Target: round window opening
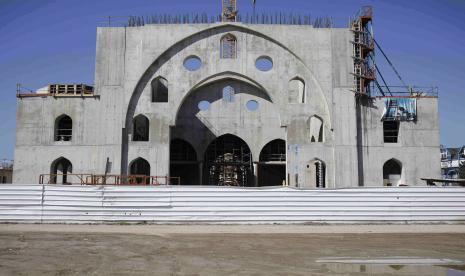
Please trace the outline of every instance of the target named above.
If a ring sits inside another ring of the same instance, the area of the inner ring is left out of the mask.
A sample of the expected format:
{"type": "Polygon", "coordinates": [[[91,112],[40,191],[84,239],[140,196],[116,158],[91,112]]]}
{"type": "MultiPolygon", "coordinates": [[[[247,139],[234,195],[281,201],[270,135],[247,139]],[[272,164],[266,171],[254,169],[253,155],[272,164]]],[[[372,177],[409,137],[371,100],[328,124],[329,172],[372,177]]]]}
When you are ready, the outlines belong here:
{"type": "Polygon", "coordinates": [[[259,103],[258,102],[254,100],[251,100],[246,103],[247,110],[248,109],[250,111],[254,111],[258,110],[259,106],[259,103]]]}
{"type": "Polygon", "coordinates": [[[261,56],[263,57],[260,57],[256,60],[255,65],[257,69],[264,72],[269,71],[273,68],[273,62],[271,58],[266,56],[261,56]]]}
{"type": "Polygon", "coordinates": [[[190,56],[185,59],[183,64],[186,69],[190,71],[195,71],[201,68],[202,62],[200,58],[196,56],[190,56]]]}
{"type": "Polygon", "coordinates": [[[206,101],[201,101],[198,104],[199,111],[200,110],[204,111],[209,109],[210,105],[210,102],[206,101]]]}

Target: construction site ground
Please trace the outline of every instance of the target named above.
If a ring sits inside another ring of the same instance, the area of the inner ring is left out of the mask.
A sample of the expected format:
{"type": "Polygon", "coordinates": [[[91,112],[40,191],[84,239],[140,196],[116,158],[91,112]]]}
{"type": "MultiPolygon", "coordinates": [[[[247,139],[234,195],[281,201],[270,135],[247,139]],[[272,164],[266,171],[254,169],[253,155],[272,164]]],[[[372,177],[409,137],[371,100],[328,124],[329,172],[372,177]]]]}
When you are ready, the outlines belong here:
{"type": "Polygon", "coordinates": [[[465,275],[465,225],[54,225],[32,224],[0,224],[0,275],[465,275]]]}

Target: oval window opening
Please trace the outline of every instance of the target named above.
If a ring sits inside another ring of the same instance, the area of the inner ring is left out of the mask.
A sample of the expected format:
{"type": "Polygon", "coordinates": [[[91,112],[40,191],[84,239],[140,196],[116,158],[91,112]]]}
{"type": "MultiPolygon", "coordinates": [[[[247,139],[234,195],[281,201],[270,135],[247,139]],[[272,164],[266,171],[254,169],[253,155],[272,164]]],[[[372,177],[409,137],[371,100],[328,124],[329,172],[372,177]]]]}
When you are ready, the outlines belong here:
{"type": "Polygon", "coordinates": [[[257,59],[255,65],[257,69],[264,72],[269,71],[273,68],[273,62],[271,58],[266,56],[262,56],[257,59]]]}
{"type": "Polygon", "coordinates": [[[251,100],[247,102],[246,106],[249,111],[254,111],[258,110],[259,106],[259,103],[258,102],[254,100],[251,100]]]}
{"type": "Polygon", "coordinates": [[[210,102],[206,101],[201,101],[198,104],[199,111],[200,110],[204,111],[209,109],[210,105],[210,102]]]}
{"type": "Polygon", "coordinates": [[[191,56],[185,59],[183,64],[186,69],[190,71],[195,71],[201,68],[202,62],[200,58],[196,56],[191,56]]]}

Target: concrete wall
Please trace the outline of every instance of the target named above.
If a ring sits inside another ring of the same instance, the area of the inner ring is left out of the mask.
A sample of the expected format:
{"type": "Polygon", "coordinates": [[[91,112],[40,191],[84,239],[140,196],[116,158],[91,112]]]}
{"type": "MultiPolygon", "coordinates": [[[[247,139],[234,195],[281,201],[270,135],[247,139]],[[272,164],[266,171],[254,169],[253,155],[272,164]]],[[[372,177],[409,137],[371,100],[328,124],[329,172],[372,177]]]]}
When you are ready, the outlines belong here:
{"type": "MultiPolygon", "coordinates": [[[[142,157],[151,163],[151,175],[169,175],[169,143],[172,138],[184,138],[195,145],[199,157],[212,138],[228,133],[237,135],[245,140],[251,148],[255,161],[265,143],[277,138],[285,139],[288,147],[287,170],[291,186],[311,187],[307,168],[316,158],[326,164],[327,188],[359,186],[355,105],[354,95],[351,91],[353,84],[352,41],[352,33],[347,29],[315,29],[310,26],[276,25],[251,25],[239,23],[218,23],[185,25],[151,25],[129,28],[98,28],[95,84],[96,98],[30,98],[18,99],[17,140],[15,155],[15,183],[36,182],[39,174],[50,172],[50,163],[63,155],[73,163],[73,172],[86,173],[103,173],[106,157],[113,163],[111,174],[124,173],[132,160],[142,157]],[[53,142],[54,119],[61,114],[67,114],[73,118],[73,140],[69,142],[53,142]],[[146,142],[131,142],[132,118],[143,113],[150,121],[150,140],[146,142]],[[204,124],[203,134],[193,135],[189,122],[182,118],[184,113],[194,114],[198,102],[205,97],[212,101],[211,111],[195,113],[196,118],[204,124]],[[160,76],[168,80],[169,98],[168,103],[152,103],[150,82],[160,76]],[[220,59],[219,39],[228,32],[237,37],[237,59],[220,59]],[[289,81],[297,77],[305,81],[306,103],[289,103],[289,81]],[[308,124],[310,116],[317,116],[324,121],[324,141],[320,143],[310,142],[308,124]],[[226,82],[237,87],[237,102],[226,106],[218,96],[226,82]],[[273,70],[266,72],[255,69],[255,60],[261,56],[269,56],[273,61],[273,70]],[[182,66],[185,59],[193,54],[202,60],[202,67],[196,71],[188,71],[182,66]],[[244,108],[244,103],[251,99],[257,100],[261,106],[257,112],[250,112],[244,108]],[[214,134],[205,139],[205,131],[214,134]]],[[[433,139],[418,143],[416,136],[423,136],[428,129],[437,138],[437,112],[418,117],[422,127],[412,128],[402,145],[408,147],[412,154],[428,160],[424,166],[432,169],[427,172],[418,169],[419,164],[409,164],[413,159],[401,158],[406,164],[408,184],[414,185],[418,176],[433,175],[434,160],[437,156],[430,156],[439,145],[439,141],[433,139]],[[422,122],[423,118],[436,121],[432,128],[428,128],[428,121],[422,122]]],[[[365,181],[368,185],[381,185],[378,176],[378,158],[374,163],[372,151],[364,151],[366,168],[365,181]]],[[[376,132],[382,124],[374,119],[379,113],[367,111],[370,123],[366,127],[368,149],[378,148],[376,132]]]]}
{"type": "Polygon", "coordinates": [[[383,167],[384,163],[393,158],[402,163],[402,174],[401,183],[409,185],[422,185],[421,178],[436,178],[440,177],[440,148],[438,120],[438,103],[437,98],[417,98],[417,121],[400,122],[398,143],[384,143],[383,134],[383,124],[381,120],[384,106],[384,98],[376,98],[373,103],[373,107],[366,108],[363,112],[363,119],[364,134],[363,138],[364,168],[364,180],[366,186],[379,186],[383,184],[383,167]]]}

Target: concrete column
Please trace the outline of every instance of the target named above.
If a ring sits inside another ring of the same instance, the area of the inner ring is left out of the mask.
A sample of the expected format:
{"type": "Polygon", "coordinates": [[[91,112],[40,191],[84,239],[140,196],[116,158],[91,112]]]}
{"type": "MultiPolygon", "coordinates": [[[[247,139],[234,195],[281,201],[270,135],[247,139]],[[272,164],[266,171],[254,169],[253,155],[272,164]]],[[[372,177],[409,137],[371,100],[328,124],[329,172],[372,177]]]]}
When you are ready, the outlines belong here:
{"type": "Polygon", "coordinates": [[[202,185],[203,183],[202,184],[203,180],[203,162],[199,162],[199,169],[198,167],[199,171],[199,185],[202,185]]]}
{"type": "Polygon", "coordinates": [[[254,177],[254,186],[257,187],[258,187],[258,165],[257,163],[253,163],[254,177]]]}

